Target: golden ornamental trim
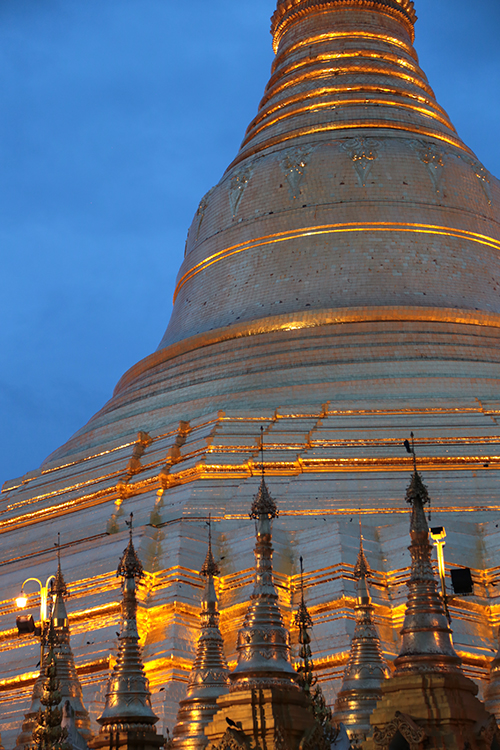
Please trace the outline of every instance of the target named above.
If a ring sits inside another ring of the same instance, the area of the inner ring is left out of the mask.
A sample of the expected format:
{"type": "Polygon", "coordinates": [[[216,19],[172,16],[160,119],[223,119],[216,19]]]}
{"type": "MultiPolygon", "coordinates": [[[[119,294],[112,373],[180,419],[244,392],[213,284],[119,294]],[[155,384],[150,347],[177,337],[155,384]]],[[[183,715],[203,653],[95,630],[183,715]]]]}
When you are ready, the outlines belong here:
{"type": "Polygon", "coordinates": [[[290,313],[262,318],[226,326],[194,335],[155,352],[137,363],[123,375],[114,390],[114,397],[123,394],[131,384],[148,371],[180,356],[187,354],[203,347],[221,343],[235,339],[264,334],[348,323],[385,322],[428,322],[500,328],[500,314],[465,309],[407,306],[367,306],[362,307],[330,308],[290,313]]]}
{"type": "Polygon", "coordinates": [[[414,24],[417,19],[412,0],[281,0],[271,19],[271,33],[273,37],[273,48],[276,53],[282,37],[288,27],[312,12],[322,12],[326,10],[334,10],[340,6],[350,6],[355,9],[372,10],[383,12],[395,18],[404,24],[413,42],[414,38],[414,24]]]}

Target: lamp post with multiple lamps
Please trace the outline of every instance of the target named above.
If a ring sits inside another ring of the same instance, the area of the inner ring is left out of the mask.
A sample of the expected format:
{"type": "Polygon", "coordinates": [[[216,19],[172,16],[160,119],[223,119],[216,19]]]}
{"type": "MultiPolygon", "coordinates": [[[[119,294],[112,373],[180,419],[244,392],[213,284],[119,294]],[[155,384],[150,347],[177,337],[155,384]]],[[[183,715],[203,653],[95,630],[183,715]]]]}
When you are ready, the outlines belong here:
{"type": "MultiPolygon", "coordinates": [[[[40,638],[40,668],[43,669],[44,647],[46,625],[50,619],[51,613],[48,608],[49,596],[52,595],[52,585],[57,576],[51,575],[46,579],[45,586],[41,580],[35,577],[28,578],[22,583],[20,595],[16,599],[16,604],[20,609],[24,609],[27,605],[28,599],[24,591],[26,584],[30,582],[36,582],[40,589],[40,625],[36,626],[32,615],[20,615],[16,617],[16,624],[19,635],[32,634],[40,638]]],[[[58,570],[60,574],[60,536],[58,533],[58,540],[56,544],[58,560],[58,570]]]]}
{"type": "Polygon", "coordinates": [[[40,625],[36,626],[32,615],[19,615],[16,619],[16,623],[19,634],[28,634],[32,633],[40,638],[41,649],[40,666],[43,664],[44,650],[44,631],[50,615],[48,609],[49,595],[51,594],[52,582],[56,579],[53,574],[46,579],[45,586],[41,580],[35,577],[31,577],[25,580],[21,587],[21,592],[16,601],[17,606],[22,610],[26,607],[28,600],[24,590],[27,583],[34,582],[38,584],[40,589],[40,625]]]}

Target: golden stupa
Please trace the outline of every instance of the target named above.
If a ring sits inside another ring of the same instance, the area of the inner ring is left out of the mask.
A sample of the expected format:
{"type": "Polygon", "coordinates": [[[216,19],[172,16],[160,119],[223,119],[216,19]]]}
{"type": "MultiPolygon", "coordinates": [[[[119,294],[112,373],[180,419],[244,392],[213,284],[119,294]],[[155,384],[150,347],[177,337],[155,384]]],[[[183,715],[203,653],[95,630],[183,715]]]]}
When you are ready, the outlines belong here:
{"type": "MultiPolygon", "coordinates": [[[[126,517],[134,511],[136,546],[146,572],[138,592],[138,626],[158,734],[174,727],[179,703],[185,696],[199,632],[200,599],[205,584],[199,574],[207,546],[206,518],[211,514],[213,553],[221,574],[215,578],[225,649],[230,669],[236,665],[236,640],[251,592],[253,531],[247,512],[260,480],[262,426],[266,481],[279,509],[273,532],[275,582],[286,627],[299,600],[298,557],[307,558],[306,597],[315,628],[314,664],[328,703],[333,706],[349,654],[356,604],[357,515],[363,515],[364,546],[373,572],[370,584],[374,622],[388,663],[399,653],[410,559],[407,547],[407,512],[401,499],[411,461],[401,443],[413,428],[419,445],[419,462],[433,499],[433,525],[446,527],[446,584],[451,595],[450,570],[470,567],[474,594],[449,596],[455,648],[466,675],[485,687],[498,642],[498,495],[500,388],[499,185],[461,139],[435,98],[413,48],[415,11],[411,0],[280,0],[271,22],[276,59],[257,114],[248,128],[240,150],[218,184],[203,197],[193,220],[177,282],[173,314],[158,350],[126,372],[104,409],[35,471],[5,484],[2,491],[3,579],[0,730],[5,748],[14,747],[37,677],[37,637],[16,635],[16,598],[23,580],[33,575],[43,581],[55,572],[52,538],[60,530],[70,597],[67,604],[75,662],[94,735],[105,706],[108,669],[114,663],[121,602],[114,569],[127,538],[126,517]]],[[[32,594],[27,607],[35,617],[39,600],[32,594]]]]}

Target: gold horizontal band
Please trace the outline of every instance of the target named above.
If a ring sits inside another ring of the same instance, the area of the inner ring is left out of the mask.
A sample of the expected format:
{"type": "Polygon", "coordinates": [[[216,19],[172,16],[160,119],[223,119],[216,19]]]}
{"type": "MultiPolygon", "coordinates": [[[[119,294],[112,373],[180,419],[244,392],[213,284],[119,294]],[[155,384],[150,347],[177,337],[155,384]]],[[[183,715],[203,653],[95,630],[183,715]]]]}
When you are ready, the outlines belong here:
{"type": "Polygon", "coordinates": [[[424,91],[428,95],[433,97],[434,93],[430,86],[421,79],[415,76],[398,69],[388,69],[380,65],[376,66],[363,63],[358,64],[342,65],[326,67],[322,66],[317,69],[307,71],[298,75],[294,75],[284,81],[278,82],[269,88],[266,93],[261,102],[261,106],[278,94],[285,90],[308,81],[313,81],[326,77],[344,75],[354,75],[363,74],[385,76],[391,79],[396,78],[411,84],[424,91]]]}
{"type": "MultiPolygon", "coordinates": [[[[280,100],[271,104],[264,109],[261,108],[246,130],[247,134],[264,119],[272,114],[296,103],[304,102],[326,96],[365,94],[391,95],[412,100],[427,106],[437,112],[446,120],[448,116],[445,110],[432,98],[409,90],[386,85],[358,84],[354,85],[342,84],[343,85],[325,86],[308,90],[280,100]]],[[[448,126],[454,129],[449,120],[448,126]]]]}
{"type": "Polygon", "coordinates": [[[271,78],[270,85],[272,86],[273,77],[277,82],[281,76],[285,76],[296,70],[313,65],[319,64],[323,62],[346,59],[375,61],[381,61],[391,65],[395,65],[399,68],[407,68],[420,79],[424,79],[425,75],[418,65],[402,57],[392,53],[367,49],[348,49],[346,50],[320,53],[314,56],[309,56],[304,59],[300,59],[290,63],[282,68],[271,78]]]}
{"type": "Polygon", "coordinates": [[[115,388],[114,395],[119,395],[125,391],[127,387],[148,370],[155,368],[169,361],[204,347],[240,338],[283,331],[298,330],[330,325],[371,322],[427,322],[500,328],[500,314],[464,309],[407,306],[375,306],[373,307],[353,307],[310,310],[272,316],[230,325],[197,334],[158,350],[134,365],[121,378],[115,388]]]}
{"type": "MultiPolygon", "coordinates": [[[[323,2],[317,2],[317,7],[300,7],[300,3],[295,3],[296,7],[285,9],[278,7],[272,17],[271,32],[273,36],[273,49],[275,53],[278,51],[281,40],[290,27],[294,25],[306,16],[310,16],[319,14],[329,10],[332,11],[336,10],[336,0],[323,0],[323,2]]],[[[384,15],[391,19],[396,19],[404,25],[413,44],[415,32],[413,23],[405,13],[394,8],[384,7],[378,4],[376,10],[378,14],[384,15]]],[[[357,6],[355,10],[359,13],[372,13],[374,9],[375,3],[371,0],[354,0],[357,6]],[[367,7],[361,7],[364,3],[367,7]]]]}
{"type": "Polygon", "coordinates": [[[473,156],[473,152],[457,137],[452,134],[437,130],[391,120],[356,120],[350,121],[323,124],[308,126],[287,132],[282,135],[272,137],[253,146],[242,149],[226,170],[227,175],[236,165],[248,158],[264,150],[301,137],[332,132],[368,129],[369,130],[391,130],[402,131],[406,134],[412,134],[427,137],[447,143],[458,148],[468,154],[473,156]]]}
{"type": "Polygon", "coordinates": [[[361,31],[357,29],[327,32],[304,38],[288,47],[278,54],[273,63],[272,69],[273,73],[283,58],[304,47],[310,47],[315,44],[320,44],[330,42],[339,39],[351,39],[359,40],[380,41],[396,47],[404,51],[416,61],[418,60],[415,50],[401,39],[397,37],[382,33],[361,31]]]}
{"type": "Polygon", "coordinates": [[[500,241],[488,236],[451,227],[413,223],[368,222],[364,223],[351,222],[308,227],[262,236],[248,242],[236,244],[207,257],[184,274],[179,280],[176,286],[173,299],[174,303],[182,287],[197,274],[220,261],[247,250],[310,236],[359,232],[395,232],[427,234],[465,239],[500,251],[500,241]]]}
{"type": "Polygon", "coordinates": [[[373,105],[397,108],[410,111],[424,116],[437,121],[446,127],[454,130],[451,123],[435,111],[420,105],[387,99],[372,97],[368,97],[363,99],[347,98],[341,99],[334,99],[324,102],[315,102],[298,108],[283,112],[281,107],[279,114],[267,120],[265,118],[261,125],[248,133],[242,144],[243,146],[262,131],[283,120],[308,112],[315,112],[326,109],[335,109],[341,106],[345,108],[351,106],[368,106],[373,105]]]}

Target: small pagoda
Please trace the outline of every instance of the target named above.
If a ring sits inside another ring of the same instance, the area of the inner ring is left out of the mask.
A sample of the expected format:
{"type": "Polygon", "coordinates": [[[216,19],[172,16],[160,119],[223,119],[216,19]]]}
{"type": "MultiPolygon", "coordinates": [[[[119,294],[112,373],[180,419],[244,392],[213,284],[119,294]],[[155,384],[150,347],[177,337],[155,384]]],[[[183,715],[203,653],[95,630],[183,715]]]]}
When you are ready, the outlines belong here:
{"type": "Polygon", "coordinates": [[[219,575],[219,568],[213,557],[211,541],[211,527],[209,522],[209,538],[207,554],[199,575],[206,578],[201,610],[201,632],[198,640],[196,656],[189,680],[186,698],[181,702],[172,738],[172,750],[203,750],[209,742],[204,731],[218,709],[217,698],[228,691],[228,676],[229,672],[223,649],[223,641],[219,626],[218,602],[213,577],[219,575]]]}
{"type": "Polygon", "coordinates": [[[294,750],[321,747],[327,748],[321,727],[315,719],[310,698],[298,684],[297,675],[290,658],[290,636],[283,622],[273,578],[272,555],[272,522],[278,515],[277,507],[268,490],[263,476],[251,508],[250,518],[255,520],[256,530],[254,586],[246,616],[238,634],[237,649],[237,666],[229,676],[229,692],[217,699],[218,709],[206,730],[210,750],[226,750],[239,748],[249,750],[253,747],[262,747],[268,750],[294,750]]]}
{"type": "Polygon", "coordinates": [[[351,644],[350,652],[341,687],[336,699],[334,717],[345,725],[352,743],[358,746],[371,733],[370,717],[382,695],[381,685],[390,673],[383,655],[378,634],[373,619],[373,608],[368,587],[368,577],[371,572],[364,552],[362,536],[360,528],[360,544],[358,556],[354,571],[354,576],[356,581],[355,628],[351,644]]]}
{"type": "Polygon", "coordinates": [[[478,690],[477,685],[463,674],[460,659],[453,646],[452,633],[432,568],[428,526],[424,508],[430,502],[427,489],[415,467],[405,497],[411,508],[410,538],[411,568],[400,652],[395,661],[395,673],[381,685],[382,697],[372,714],[373,736],[364,743],[364,750],[427,750],[441,748],[448,750],[490,750],[498,747],[500,737],[495,718],[476,697],[478,690]]]}
{"type": "Polygon", "coordinates": [[[48,628],[40,637],[48,639],[50,633],[51,643],[47,641],[44,656],[39,675],[33,688],[31,704],[23,722],[21,731],[17,739],[15,750],[33,750],[39,746],[32,735],[37,725],[37,718],[42,707],[48,659],[50,653],[57,671],[59,702],[62,713],[61,720],[68,730],[68,742],[71,750],[85,750],[91,737],[90,719],[83,702],[83,697],[70,644],[70,631],[65,599],[68,593],[61,566],[60,549],[58,544],[58,565],[52,588],[55,598],[48,628]]]}
{"type": "Polygon", "coordinates": [[[103,713],[97,720],[101,726],[100,732],[89,746],[94,750],[156,750],[163,745],[163,737],[156,733],[155,725],[158,720],[151,707],[151,695],[142,660],[137,623],[137,606],[136,591],[138,583],[144,575],[143,567],[133,545],[132,530],[132,522],[133,514],[130,514],[129,529],[129,541],[118,566],[117,573],[122,579],[122,613],[117,660],[108,681],[105,706],[103,713]]]}

